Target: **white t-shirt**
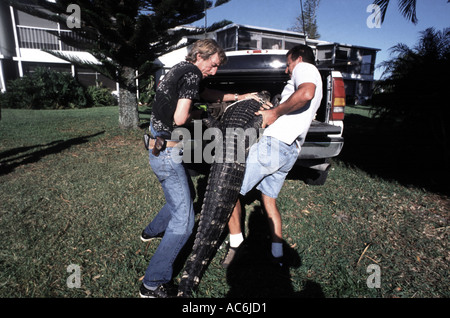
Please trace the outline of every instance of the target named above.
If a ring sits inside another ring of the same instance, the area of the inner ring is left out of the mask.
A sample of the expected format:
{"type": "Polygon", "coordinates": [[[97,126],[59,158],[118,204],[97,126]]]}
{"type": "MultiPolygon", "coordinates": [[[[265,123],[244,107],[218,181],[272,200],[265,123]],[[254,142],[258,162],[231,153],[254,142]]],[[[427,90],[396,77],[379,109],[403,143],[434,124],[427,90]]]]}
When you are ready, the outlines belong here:
{"type": "Polygon", "coordinates": [[[322,97],[322,80],[318,69],[312,64],[304,62],[300,62],[296,66],[293,71],[291,79],[287,83],[282,93],[281,103],[287,100],[298,88],[302,83],[312,83],[316,86],[314,98],[299,110],[281,116],[273,123],[264,130],[264,135],[273,137],[287,144],[291,144],[299,137],[300,146],[302,145],[311,124],[320,105],[322,97]]]}

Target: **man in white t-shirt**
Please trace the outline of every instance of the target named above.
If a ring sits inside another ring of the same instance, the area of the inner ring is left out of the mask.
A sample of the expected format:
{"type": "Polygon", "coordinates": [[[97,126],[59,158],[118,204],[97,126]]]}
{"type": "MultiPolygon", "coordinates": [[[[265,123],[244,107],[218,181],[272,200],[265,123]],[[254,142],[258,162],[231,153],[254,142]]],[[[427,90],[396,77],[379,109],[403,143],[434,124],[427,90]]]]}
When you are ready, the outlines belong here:
{"type": "MultiPolygon", "coordinates": [[[[312,49],[305,45],[298,45],[290,50],[286,55],[287,59],[286,73],[291,77],[283,90],[280,105],[274,108],[261,110],[256,114],[263,116],[262,128],[265,128],[263,135],[259,141],[251,147],[248,155],[244,180],[240,191],[241,195],[245,195],[255,186],[261,193],[263,204],[268,216],[272,234],[272,255],[276,264],[282,265],[283,261],[282,234],[282,227],[281,216],[276,204],[276,199],[284,183],[286,176],[296,162],[310,125],[320,105],[322,97],[322,82],[320,74],[315,65],[315,58],[312,49]]],[[[226,268],[233,258],[237,248],[243,241],[241,222],[242,209],[239,199],[228,224],[230,232],[230,244],[228,253],[222,264],[226,268]]]]}

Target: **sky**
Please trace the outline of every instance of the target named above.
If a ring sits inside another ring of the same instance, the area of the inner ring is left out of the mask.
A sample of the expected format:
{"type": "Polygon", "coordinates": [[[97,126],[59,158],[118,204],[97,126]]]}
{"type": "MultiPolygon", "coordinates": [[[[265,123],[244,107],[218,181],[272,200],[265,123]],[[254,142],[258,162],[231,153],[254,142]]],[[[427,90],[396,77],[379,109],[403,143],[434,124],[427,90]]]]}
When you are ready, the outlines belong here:
{"type": "MultiPolygon", "coordinates": [[[[450,4],[445,0],[417,0],[417,13],[418,23],[415,25],[402,16],[398,8],[398,0],[391,0],[384,22],[379,28],[369,26],[374,24],[374,20],[369,18],[374,11],[367,12],[368,7],[374,0],[321,0],[318,10],[317,17],[318,30],[321,40],[363,46],[380,49],[376,59],[376,65],[392,57],[389,49],[399,43],[403,43],[411,47],[416,45],[420,36],[420,32],[430,27],[440,30],[450,26],[450,4]],[[368,18],[372,23],[368,24],[368,18]]],[[[231,0],[230,2],[207,11],[207,25],[226,19],[234,23],[283,30],[287,30],[295,24],[296,17],[301,14],[300,0],[231,0]]],[[[379,79],[382,73],[382,68],[375,68],[375,79],[379,79]]],[[[204,19],[195,23],[196,26],[204,26],[204,19]]]]}

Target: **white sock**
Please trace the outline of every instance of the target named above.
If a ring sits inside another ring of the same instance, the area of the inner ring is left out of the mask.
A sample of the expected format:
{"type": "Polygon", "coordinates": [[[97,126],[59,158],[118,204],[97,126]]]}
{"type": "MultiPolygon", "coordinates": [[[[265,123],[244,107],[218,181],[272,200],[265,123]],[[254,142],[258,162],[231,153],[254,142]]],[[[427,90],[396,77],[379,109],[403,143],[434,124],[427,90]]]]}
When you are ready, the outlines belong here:
{"type": "Polygon", "coordinates": [[[243,238],[243,234],[241,233],[237,234],[230,234],[230,247],[237,248],[242,243],[244,239],[243,238]]]}
{"type": "Polygon", "coordinates": [[[152,287],[154,286],[150,287],[144,284],[144,287],[148,289],[148,290],[152,290],[152,291],[156,290],[157,286],[152,287]]]}
{"type": "Polygon", "coordinates": [[[283,256],[283,247],[282,243],[278,243],[272,242],[272,255],[277,258],[283,256]]]}

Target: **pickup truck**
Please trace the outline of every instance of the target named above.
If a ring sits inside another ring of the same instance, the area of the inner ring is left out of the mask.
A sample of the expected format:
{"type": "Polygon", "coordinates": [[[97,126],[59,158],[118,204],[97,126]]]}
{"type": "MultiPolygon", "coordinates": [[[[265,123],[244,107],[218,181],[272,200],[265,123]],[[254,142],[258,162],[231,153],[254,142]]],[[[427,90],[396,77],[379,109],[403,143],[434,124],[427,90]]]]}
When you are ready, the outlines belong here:
{"type": "MultiPolygon", "coordinates": [[[[307,184],[314,185],[323,185],[326,180],[330,166],[329,159],[338,156],[345,142],[342,136],[345,105],[345,91],[343,79],[341,73],[330,69],[319,69],[323,82],[323,96],[321,105],[311,125],[295,166],[290,173],[295,174],[307,184]]],[[[250,50],[248,51],[237,51],[227,52],[228,62],[219,68],[216,74],[207,78],[206,86],[210,88],[228,92],[242,93],[268,91],[272,97],[272,103],[276,104],[281,99],[280,95],[289,78],[285,72],[286,66],[286,50],[250,50]]],[[[191,166],[190,169],[199,170],[191,166]]]]}

